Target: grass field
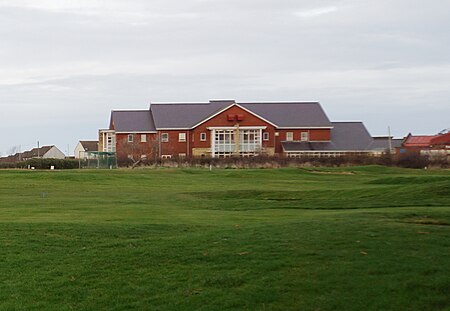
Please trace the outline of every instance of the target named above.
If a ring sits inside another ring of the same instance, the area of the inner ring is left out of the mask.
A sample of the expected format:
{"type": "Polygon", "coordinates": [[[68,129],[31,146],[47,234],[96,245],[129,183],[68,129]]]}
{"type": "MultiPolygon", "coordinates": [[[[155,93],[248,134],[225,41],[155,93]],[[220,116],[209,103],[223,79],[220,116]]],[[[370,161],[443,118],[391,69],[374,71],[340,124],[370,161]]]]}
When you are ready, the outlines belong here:
{"type": "Polygon", "coordinates": [[[178,169],[91,171],[0,171],[0,310],[450,310],[450,171],[411,170],[370,166],[332,169],[224,170],[178,169]]]}

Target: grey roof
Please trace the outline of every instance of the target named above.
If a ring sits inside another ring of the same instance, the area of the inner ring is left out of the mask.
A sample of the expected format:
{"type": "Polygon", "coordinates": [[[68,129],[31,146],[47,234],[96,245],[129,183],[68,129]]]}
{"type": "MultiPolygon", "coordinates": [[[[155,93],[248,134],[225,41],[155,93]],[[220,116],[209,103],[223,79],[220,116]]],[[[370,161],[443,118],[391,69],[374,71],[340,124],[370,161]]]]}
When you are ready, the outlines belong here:
{"type": "Polygon", "coordinates": [[[24,159],[27,159],[37,157],[41,157],[43,156],[55,146],[53,145],[49,146],[43,146],[39,148],[34,148],[28,151],[23,152],[21,157],[24,159]]]}
{"type": "Polygon", "coordinates": [[[85,151],[98,151],[98,141],[80,141],[80,142],[83,147],[85,151]]]}
{"type": "Polygon", "coordinates": [[[318,102],[291,102],[287,103],[242,103],[241,106],[251,111],[269,121],[279,127],[331,127],[332,125],[327,116],[318,102]]]}
{"type": "Polygon", "coordinates": [[[214,101],[207,103],[175,103],[151,104],[150,109],[152,113],[156,128],[191,128],[202,121],[234,103],[233,101],[214,101]]]}
{"type": "MultiPolygon", "coordinates": [[[[373,141],[369,148],[372,150],[377,150],[382,151],[388,149],[389,149],[389,137],[387,136],[383,136],[381,137],[373,137],[373,141]]],[[[403,139],[397,139],[391,138],[391,144],[392,148],[396,148],[401,147],[401,145],[403,141],[403,139]]]]}
{"type": "MultiPolygon", "coordinates": [[[[332,125],[319,103],[315,102],[288,102],[281,103],[272,102],[268,103],[236,103],[279,127],[331,127],[332,125]]],[[[211,101],[207,103],[175,103],[151,104],[150,109],[152,113],[156,128],[191,128],[236,102],[232,100],[220,100],[218,101],[211,101]]]]}
{"type": "Polygon", "coordinates": [[[283,149],[288,152],[303,151],[371,151],[370,147],[373,141],[373,139],[362,122],[332,122],[333,128],[331,131],[331,142],[282,142],[283,149]]]}
{"type": "Polygon", "coordinates": [[[110,129],[115,129],[116,132],[151,132],[156,131],[152,116],[149,110],[129,110],[127,111],[112,111],[111,116],[110,125],[110,129]]]}

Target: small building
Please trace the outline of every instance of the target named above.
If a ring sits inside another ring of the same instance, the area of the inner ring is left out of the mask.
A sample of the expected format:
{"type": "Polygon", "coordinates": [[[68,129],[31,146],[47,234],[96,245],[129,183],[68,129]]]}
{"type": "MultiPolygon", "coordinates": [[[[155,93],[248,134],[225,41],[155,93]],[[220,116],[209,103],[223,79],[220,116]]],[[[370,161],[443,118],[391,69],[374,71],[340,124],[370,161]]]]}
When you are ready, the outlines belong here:
{"type": "Polygon", "coordinates": [[[48,158],[61,159],[65,159],[65,154],[61,151],[55,146],[53,145],[49,145],[51,146],[43,146],[39,148],[34,148],[29,151],[24,151],[26,152],[21,153],[20,157],[22,161],[25,161],[34,158],[48,158]]]}
{"type": "Polygon", "coordinates": [[[89,157],[91,155],[88,153],[97,152],[99,151],[98,141],[94,141],[90,140],[92,141],[79,141],[79,142],[75,148],[74,153],[75,160],[76,159],[85,159],[89,157]]]}
{"type": "Polygon", "coordinates": [[[412,154],[423,155],[431,157],[450,157],[450,131],[444,131],[440,133],[435,135],[412,135],[411,133],[406,136],[401,145],[398,149],[398,154],[402,155],[407,154],[412,154]]]}
{"type": "Polygon", "coordinates": [[[65,154],[59,150],[56,146],[52,145],[48,146],[43,146],[39,148],[34,148],[28,151],[18,153],[5,157],[0,158],[0,162],[6,163],[12,163],[24,161],[35,158],[48,158],[65,159],[65,154]]]}
{"type": "Polygon", "coordinates": [[[355,155],[378,156],[395,152],[395,148],[402,140],[394,139],[387,137],[372,137],[362,122],[358,121],[347,121],[345,122],[331,122],[333,126],[330,131],[331,133],[330,141],[322,142],[307,141],[309,142],[296,141],[290,142],[286,141],[282,142],[283,150],[288,157],[331,157],[355,155]]]}

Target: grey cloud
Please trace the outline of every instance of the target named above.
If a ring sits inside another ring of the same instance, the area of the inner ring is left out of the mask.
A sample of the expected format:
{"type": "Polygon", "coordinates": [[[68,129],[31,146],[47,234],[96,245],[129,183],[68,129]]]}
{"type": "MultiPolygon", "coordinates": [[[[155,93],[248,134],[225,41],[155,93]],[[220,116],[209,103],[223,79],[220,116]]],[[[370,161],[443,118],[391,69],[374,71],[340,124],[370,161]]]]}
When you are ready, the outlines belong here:
{"type": "Polygon", "coordinates": [[[14,127],[14,134],[0,142],[0,152],[16,142],[27,141],[30,130],[34,134],[65,145],[68,140],[72,145],[80,138],[95,138],[97,128],[106,126],[110,108],[146,108],[150,100],[161,101],[203,101],[213,98],[235,98],[239,100],[317,100],[322,102],[332,119],[362,119],[373,132],[382,132],[389,122],[399,136],[409,131],[432,132],[448,126],[450,71],[450,23],[447,16],[450,6],[448,1],[438,0],[430,2],[399,0],[392,1],[346,0],[338,1],[256,0],[120,1],[38,1],[0,1],[0,106],[5,113],[0,121],[0,130],[5,131],[14,127]],[[51,131],[53,124],[63,131],[51,131]],[[426,114],[426,122],[417,122],[426,114]]]}

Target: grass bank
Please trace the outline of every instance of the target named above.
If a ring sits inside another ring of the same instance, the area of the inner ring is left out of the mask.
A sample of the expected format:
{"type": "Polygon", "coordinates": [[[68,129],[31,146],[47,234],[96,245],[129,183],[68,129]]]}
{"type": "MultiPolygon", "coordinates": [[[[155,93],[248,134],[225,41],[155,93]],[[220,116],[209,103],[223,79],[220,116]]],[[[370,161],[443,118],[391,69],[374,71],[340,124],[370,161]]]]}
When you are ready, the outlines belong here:
{"type": "Polygon", "coordinates": [[[362,310],[445,310],[450,308],[450,262],[450,171],[414,170],[371,166],[332,169],[224,170],[181,169],[90,171],[0,171],[0,310],[362,310]]]}

